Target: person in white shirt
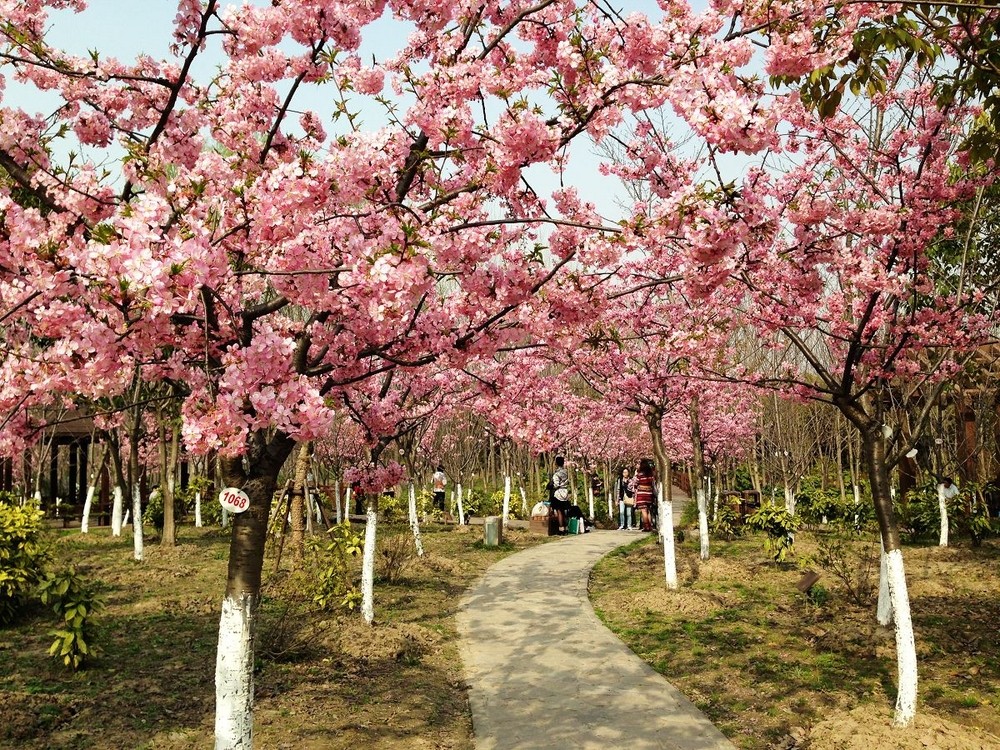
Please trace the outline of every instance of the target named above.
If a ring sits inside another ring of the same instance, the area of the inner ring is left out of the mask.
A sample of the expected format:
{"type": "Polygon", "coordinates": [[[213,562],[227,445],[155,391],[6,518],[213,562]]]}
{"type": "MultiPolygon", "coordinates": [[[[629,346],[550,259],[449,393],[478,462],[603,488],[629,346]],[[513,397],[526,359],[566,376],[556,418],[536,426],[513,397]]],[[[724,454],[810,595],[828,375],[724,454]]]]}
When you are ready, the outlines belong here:
{"type": "Polygon", "coordinates": [[[439,464],[436,470],[431,477],[434,505],[439,511],[444,512],[445,508],[446,487],[448,480],[444,470],[443,464],[439,464]]]}

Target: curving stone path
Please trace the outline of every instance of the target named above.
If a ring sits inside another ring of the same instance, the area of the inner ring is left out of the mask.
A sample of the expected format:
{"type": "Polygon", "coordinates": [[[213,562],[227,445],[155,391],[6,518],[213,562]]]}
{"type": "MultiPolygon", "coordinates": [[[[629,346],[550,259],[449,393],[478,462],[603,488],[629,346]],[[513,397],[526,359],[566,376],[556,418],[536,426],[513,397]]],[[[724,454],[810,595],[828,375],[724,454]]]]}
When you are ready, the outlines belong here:
{"type": "Polygon", "coordinates": [[[687,698],[635,655],[597,619],[587,595],[588,572],[602,555],[637,538],[636,532],[596,531],[584,535],[564,538],[516,554],[495,564],[463,599],[458,616],[462,655],[469,685],[476,750],[592,749],[597,750],[735,750],[733,746],[687,698]]]}

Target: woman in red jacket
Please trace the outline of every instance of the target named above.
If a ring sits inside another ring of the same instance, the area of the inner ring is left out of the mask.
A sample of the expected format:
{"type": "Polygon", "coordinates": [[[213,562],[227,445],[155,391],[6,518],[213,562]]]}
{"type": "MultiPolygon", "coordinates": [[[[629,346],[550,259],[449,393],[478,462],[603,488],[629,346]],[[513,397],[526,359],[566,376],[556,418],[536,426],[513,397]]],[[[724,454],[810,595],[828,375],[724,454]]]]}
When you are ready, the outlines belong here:
{"type": "Polygon", "coordinates": [[[641,459],[634,481],[635,495],[635,508],[641,515],[641,527],[643,531],[653,531],[651,516],[651,511],[657,500],[657,480],[652,462],[648,459],[641,459]]]}

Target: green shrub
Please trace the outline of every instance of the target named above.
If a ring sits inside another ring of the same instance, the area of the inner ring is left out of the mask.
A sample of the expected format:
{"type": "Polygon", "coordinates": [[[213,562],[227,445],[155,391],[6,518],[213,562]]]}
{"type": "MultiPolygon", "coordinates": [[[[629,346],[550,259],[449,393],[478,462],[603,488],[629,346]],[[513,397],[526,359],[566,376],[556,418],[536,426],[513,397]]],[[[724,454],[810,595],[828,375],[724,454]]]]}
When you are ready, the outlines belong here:
{"type": "MultiPolygon", "coordinates": [[[[898,499],[895,506],[901,532],[907,540],[913,542],[937,538],[940,531],[941,518],[937,487],[937,483],[932,479],[921,484],[909,492],[905,499],[898,499]]],[[[956,496],[947,500],[947,508],[949,520],[949,530],[956,534],[969,533],[975,543],[977,535],[980,539],[990,531],[988,516],[984,525],[981,517],[986,516],[985,509],[980,510],[981,504],[971,501],[975,496],[976,488],[970,484],[956,496]]]]}
{"type": "Polygon", "coordinates": [[[711,521],[709,527],[713,536],[724,538],[729,541],[737,537],[742,536],[744,527],[738,512],[734,509],[732,505],[727,503],[720,503],[717,509],[715,516],[711,521]]]}
{"type": "Polygon", "coordinates": [[[152,491],[149,496],[143,509],[142,519],[145,526],[162,530],[164,522],[164,510],[162,494],[158,488],[152,491]]]}
{"type": "Polygon", "coordinates": [[[48,549],[43,540],[43,513],[33,507],[19,507],[6,501],[0,501],[0,625],[5,625],[13,620],[32,596],[36,586],[44,574],[44,567],[49,559],[48,549]]]}
{"type": "Polygon", "coordinates": [[[320,609],[328,610],[338,607],[354,609],[361,600],[352,580],[349,559],[361,555],[364,538],[362,534],[354,532],[349,521],[330,527],[325,541],[320,541],[316,538],[307,539],[306,546],[309,555],[308,564],[312,580],[311,591],[311,598],[320,609]]]}
{"type": "Polygon", "coordinates": [[[788,513],[784,508],[769,505],[765,505],[746,518],[746,524],[752,529],[765,532],[767,536],[765,547],[775,562],[784,562],[789,555],[793,554],[793,536],[801,524],[801,519],[788,513]]]}
{"type": "Polygon", "coordinates": [[[830,526],[829,532],[817,535],[818,551],[815,556],[816,563],[823,568],[841,583],[848,598],[859,607],[866,608],[873,604],[878,584],[880,554],[877,536],[859,534],[852,525],[843,523],[830,526]]]}
{"type": "Polygon", "coordinates": [[[39,595],[42,603],[50,606],[61,619],[61,626],[49,633],[56,637],[48,653],[54,657],[62,660],[65,665],[76,670],[99,654],[99,649],[93,644],[93,616],[104,604],[97,595],[92,584],[78,576],[74,568],[70,567],[64,571],[48,573],[39,585],[39,595]]]}

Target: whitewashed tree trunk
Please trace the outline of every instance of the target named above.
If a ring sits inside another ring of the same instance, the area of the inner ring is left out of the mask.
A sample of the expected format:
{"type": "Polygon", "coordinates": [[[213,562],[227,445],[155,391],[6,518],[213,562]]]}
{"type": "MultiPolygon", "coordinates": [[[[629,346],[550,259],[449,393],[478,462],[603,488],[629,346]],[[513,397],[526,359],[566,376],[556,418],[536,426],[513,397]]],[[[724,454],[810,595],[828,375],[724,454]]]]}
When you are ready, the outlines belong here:
{"type": "Polygon", "coordinates": [[[939,547],[949,547],[949,523],[947,505],[947,499],[945,495],[945,490],[943,484],[938,485],[937,492],[939,504],[940,518],[940,528],[939,547]]]}
{"type": "Polygon", "coordinates": [[[710,555],[710,550],[709,529],[707,507],[707,498],[704,489],[699,488],[696,492],[698,511],[699,527],[700,549],[700,559],[704,560],[708,560],[710,555]]]}
{"type": "Polygon", "coordinates": [[[505,475],[504,480],[504,492],[502,512],[502,524],[505,529],[508,524],[509,509],[511,490],[511,478],[509,475],[505,475]]]}
{"type": "Polygon", "coordinates": [[[224,507],[221,511],[220,523],[222,529],[228,528],[229,524],[229,513],[224,507]]]}
{"type": "Polygon", "coordinates": [[[335,519],[337,524],[342,523],[343,518],[341,512],[341,504],[340,483],[339,479],[335,482],[334,489],[335,519]]]}
{"type": "Polygon", "coordinates": [[[377,510],[370,500],[367,506],[365,536],[363,549],[361,582],[362,596],[362,603],[361,610],[364,621],[370,625],[374,619],[374,608],[373,597],[377,523],[377,510]]]}
{"type": "Polygon", "coordinates": [[[91,510],[92,503],[96,488],[94,484],[88,485],[81,521],[81,533],[89,533],[89,517],[91,510]]]}
{"type": "Polygon", "coordinates": [[[660,532],[662,536],[665,571],[665,580],[667,588],[673,590],[679,589],[676,568],[672,502],[663,500],[663,491],[661,486],[658,494],[659,522],[660,532]]]}
{"type": "Polygon", "coordinates": [[[251,596],[247,595],[238,600],[227,597],[223,601],[220,619],[215,681],[216,685],[215,750],[251,750],[253,738],[253,642],[256,614],[256,606],[251,596]]]}
{"type": "MultiPolygon", "coordinates": [[[[853,489],[854,505],[856,509],[861,505],[860,489],[859,485],[856,480],[853,484],[853,489]]],[[[859,522],[859,515],[856,511],[854,517],[854,521],[855,527],[859,522]]]]}
{"type": "Polygon", "coordinates": [[[318,492],[316,493],[309,493],[313,504],[313,508],[315,515],[315,523],[322,523],[322,516],[318,492]]]}
{"type": "Polygon", "coordinates": [[[796,498],[792,487],[786,484],[784,487],[785,504],[786,510],[789,515],[795,515],[796,503],[796,498]]]}
{"type": "Polygon", "coordinates": [[[526,496],[526,492],[523,484],[519,484],[519,491],[521,499],[522,515],[527,516],[528,512],[528,505],[526,496]]]}
{"type": "Polygon", "coordinates": [[[117,485],[113,489],[113,495],[112,516],[111,520],[112,532],[113,537],[121,537],[123,522],[123,492],[121,487],[117,485]]]}
{"type": "Polygon", "coordinates": [[[877,607],[877,622],[884,627],[890,626],[893,621],[892,605],[889,588],[887,558],[883,545],[880,540],[880,558],[879,591],[877,607]]]}
{"type": "Polygon", "coordinates": [[[203,523],[201,511],[201,494],[200,490],[197,490],[195,496],[195,528],[203,528],[203,523]]]}
{"type": "Polygon", "coordinates": [[[62,501],[61,497],[57,496],[55,502],[55,517],[58,518],[60,517],[60,510],[62,501]]]}
{"type": "Polygon", "coordinates": [[[901,550],[897,549],[886,554],[889,586],[893,613],[896,625],[895,634],[898,674],[897,678],[898,690],[893,725],[899,727],[904,727],[910,725],[916,713],[918,680],[916,650],[902,554],[901,550]]]}
{"type": "Polygon", "coordinates": [[[34,493],[34,500],[36,509],[41,509],[42,501],[41,493],[39,489],[36,489],[34,493]]]}
{"type": "Polygon", "coordinates": [[[345,493],[344,510],[344,517],[348,518],[351,512],[352,492],[352,488],[348,486],[345,493]]]}
{"type": "Polygon", "coordinates": [[[614,517],[613,501],[612,496],[612,492],[609,490],[607,494],[607,498],[608,518],[613,521],[614,517]]]}
{"type": "Polygon", "coordinates": [[[316,508],[311,491],[309,489],[307,485],[304,489],[303,497],[305,504],[305,533],[312,536],[313,530],[313,516],[316,508]]]}
{"type": "Polygon", "coordinates": [[[594,518],[594,498],[593,491],[592,482],[588,482],[587,490],[588,504],[588,517],[592,519],[594,518]]]}
{"type": "Polygon", "coordinates": [[[411,481],[409,485],[409,517],[411,528],[413,533],[415,548],[419,557],[422,557],[424,553],[422,543],[417,510],[416,496],[414,483],[411,481]]]}
{"type": "Polygon", "coordinates": [[[456,488],[458,513],[459,519],[459,524],[465,526],[465,518],[463,504],[463,489],[461,484],[459,481],[456,488]]]}
{"type": "Polygon", "coordinates": [[[144,558],[142,517],[141,497],[139,484],[134,484],[133,489],[132,518],[134,553],[134,559],[141,562],[144,558]]]}

